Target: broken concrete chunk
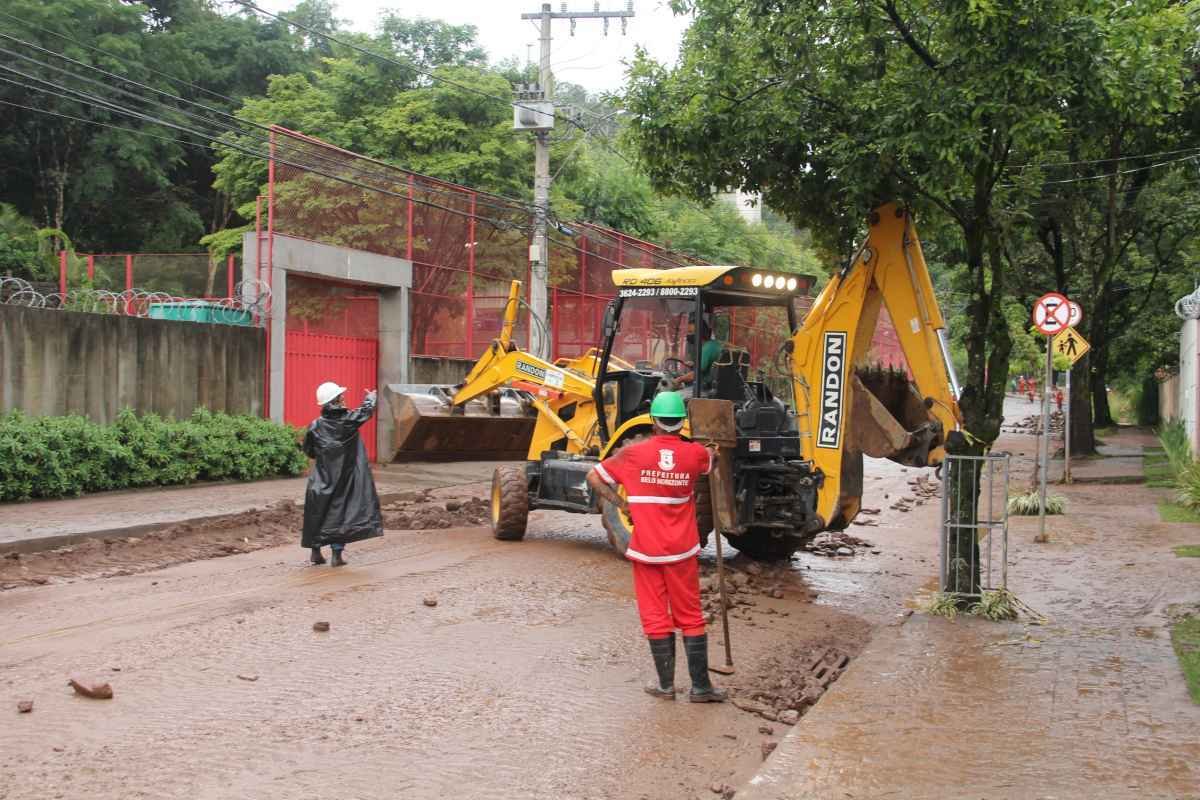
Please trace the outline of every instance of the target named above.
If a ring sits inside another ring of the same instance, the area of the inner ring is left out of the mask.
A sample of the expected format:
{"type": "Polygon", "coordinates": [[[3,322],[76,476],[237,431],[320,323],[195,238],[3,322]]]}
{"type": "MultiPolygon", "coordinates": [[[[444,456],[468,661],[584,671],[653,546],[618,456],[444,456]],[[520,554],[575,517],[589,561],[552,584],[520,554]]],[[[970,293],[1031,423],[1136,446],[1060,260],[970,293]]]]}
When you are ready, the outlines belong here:
{"type": "Polygon", "coordinates": [[[22,700],[17,702],[17,708],[18,712],[23,714],[32,712],[34,705],[33,700],[22,700]]]}
{"type": "Polygon", "coordinates": [[[773,741],[765,740],[760,744],[762,756],[764,760],[777,748],[778,743],[773,741]]]}
{"type": "Polygon", "coordinates": [[[111,699],[113,695],[113,689],[109,683],[81,676],[72,676],[68,681],[70,686],[74,689],[75,693],[93,699],[111,699]]]}
{"type": "Polygon", "coordinates": [[[799,712],[793,709],[788,709],[779,713],[778,720],[781,724],[793,725],[799,720],[799,712]]]}
{"type": "Polygon", "coordinates": [[[428,607],[436,607],[438,604],[438,598],[434,595],[426,595],[423,600],[423,604],[428,607]]]}
{"type": "Polygon", "coordinates": [[[256,674],[238,674],[237,677],[238,679],[249,682],[256,682],[260,677],[256,674]]]}
{"type": "Polygon", "coordinates": [[[313,623],[312,629],[317,632],[328,632],[330,629],[330,623],[327,621],[318,621],[313,623]]]}

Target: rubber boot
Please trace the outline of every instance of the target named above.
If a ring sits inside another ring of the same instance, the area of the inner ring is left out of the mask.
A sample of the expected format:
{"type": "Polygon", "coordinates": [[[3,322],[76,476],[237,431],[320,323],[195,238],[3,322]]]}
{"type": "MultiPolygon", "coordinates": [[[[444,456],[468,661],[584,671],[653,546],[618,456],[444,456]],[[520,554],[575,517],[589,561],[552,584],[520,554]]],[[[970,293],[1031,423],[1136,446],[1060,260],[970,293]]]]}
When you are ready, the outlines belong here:
{"type": "Polygon", "coordinates": [[[651,683],[644,687],[648,694],[665,699],[674,700],[675,696],[674,679],[676,654],[675,635],[673,631],[668,637],[648,640],[658,679],[657,684],[651,683]]]}
{"type": "Polygon", "coordinates": [[[322,555],[320,547],[312,547],[310,559],[311,563],[315,565],[321,565],[326,563],[326,559],[322,555]]]}
{"type": "Polygon", "coordinates": [[[332,548],[332,554],[331,567],[339,567],[344,566],[348,563],[343,556],[343,548],[339,547],[336,548],[332,548]]]}
{"type": "Polygon", "coordinates": [[[702,634],[698,636],[683,636],[684,648],[688,663],[688,668],[692,683],[692,687],[689,693],[689,701],[698,703],[715,702],[724,702],[727,698],[726,692],[713,686],[709,677],[708,668],[707,634],[702,634]]]}

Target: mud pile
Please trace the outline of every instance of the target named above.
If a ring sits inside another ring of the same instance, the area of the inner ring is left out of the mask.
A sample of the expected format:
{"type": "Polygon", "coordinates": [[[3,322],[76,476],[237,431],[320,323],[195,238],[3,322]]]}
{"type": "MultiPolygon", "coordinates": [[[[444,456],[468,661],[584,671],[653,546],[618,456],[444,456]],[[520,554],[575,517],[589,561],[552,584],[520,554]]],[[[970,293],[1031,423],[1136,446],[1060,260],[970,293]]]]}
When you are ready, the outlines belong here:
{"type": "Polygon", "coordinates": [[[430,491],[406,493],[395,501],[383,506],[385,529],[400,530],[430,530],[487,525],[490,521],[490,503],[481,497],[471,497],[441,500],[434,497],[430,491]]]}
{"type": "MultiPolygon", "coordinates": [[[[801,584],[795,579],[795,574],[788,565],[775,566],[749,561],[743,563],[736,560],[726,565],[725,583],[727,606],[730,618],[743,620],[752,626],[756,625],[755,615],[773,615],[788,616],[788,611],[774,608],[767,600],[771,599],[780,600],[786,598],[808,602],[816,598],[818,594],[801,584]]],[[[718,579],[715,568],[710,565],[703,565],[700,584],[702,607],[706,620],[711,623],[718,619],[720,611],[720,597],[718,579]]]]}
{"type": "Polygon", "coordinates": [[[159,569],[176,564],[249,552],[286,543],[298,544],[302,525],[302,508],[292,501],[282,501],[269,508],[195,522],[183,522],[138,536],[104,539],[88,539],[75,544],[37,553],[9,553],[0,559],[0,591],[26,585],[42,585],[64,578],[98,578],[130,575],[159,569]]]}

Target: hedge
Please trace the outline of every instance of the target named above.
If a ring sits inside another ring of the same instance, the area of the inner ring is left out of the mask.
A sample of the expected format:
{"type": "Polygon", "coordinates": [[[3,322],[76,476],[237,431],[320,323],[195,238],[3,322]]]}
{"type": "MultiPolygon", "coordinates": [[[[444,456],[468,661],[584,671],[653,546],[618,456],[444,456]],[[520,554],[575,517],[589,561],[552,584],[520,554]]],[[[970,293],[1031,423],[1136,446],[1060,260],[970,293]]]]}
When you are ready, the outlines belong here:
{"type": "Polygon", "coordinates": [[[197,410],[190,418],[180,421],[151,414],[140,416],[126,408],[112,424],[100,425],[80,416],[35,417],[16,411],[0,416],[0,501],[57,498],[109,490],[227,480],[251,481],[274,476],[299,475],[307,466],[294,428],[258,418],[197,410]]]}

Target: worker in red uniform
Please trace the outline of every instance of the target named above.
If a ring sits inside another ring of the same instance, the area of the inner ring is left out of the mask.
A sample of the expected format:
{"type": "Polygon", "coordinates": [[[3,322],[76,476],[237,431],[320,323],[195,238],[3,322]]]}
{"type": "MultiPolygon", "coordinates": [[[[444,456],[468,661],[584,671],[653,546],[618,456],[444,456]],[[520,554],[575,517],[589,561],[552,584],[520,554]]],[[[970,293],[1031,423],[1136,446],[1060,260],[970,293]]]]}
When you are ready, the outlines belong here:
{"type": "Polygon", "coordinates": [[[650,414],[654,422],[654,436],[627,446],[595,466],[586,479],[594,494],[627,511],[634,525],[626,556],[632,563],[638,610],[658,676],[658,683],[646,687],[647,693],[667,699],[675,699],[675,629],[681,629],[692,685],[689,695],[690,702],[724,702],[727,693],[713,686],[708,674],[707,638],[699,588],[698,554],[700,550],[694,495],[696,480],[709,473],[713,462],[711,453],[706,447],[679,437],[687,412],[682,396],[674,391],[659,392],[651,404],[650,414]],[[616,491],[618,486],[626,491],[623,499],[616,491]]]}

